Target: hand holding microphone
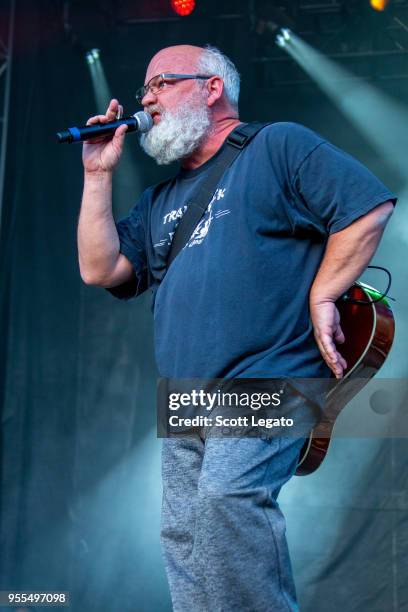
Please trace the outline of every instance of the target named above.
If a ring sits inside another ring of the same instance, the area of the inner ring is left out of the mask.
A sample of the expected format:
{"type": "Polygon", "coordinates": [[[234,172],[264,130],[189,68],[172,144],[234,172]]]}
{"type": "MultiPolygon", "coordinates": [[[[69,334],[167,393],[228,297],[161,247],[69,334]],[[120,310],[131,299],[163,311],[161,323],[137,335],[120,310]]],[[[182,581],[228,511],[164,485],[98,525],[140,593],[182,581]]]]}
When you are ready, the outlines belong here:
{"type": "Polygon", "coordinates": [[[123,108],[116,99],[112,99],[109,105],[105,115],[97,115],[90,118],[87,122],[86,126],[78,128],[72,128],[56,134],[58,142],[84,142],[83,151],[83,164],[86,172],[111,172],[118,162],[123,150],[124,135],[128,131],[135,131],[148,132],[153,126],[153,121],[151,115],[142,111],[130,117],[122,118],[123,108]]]}

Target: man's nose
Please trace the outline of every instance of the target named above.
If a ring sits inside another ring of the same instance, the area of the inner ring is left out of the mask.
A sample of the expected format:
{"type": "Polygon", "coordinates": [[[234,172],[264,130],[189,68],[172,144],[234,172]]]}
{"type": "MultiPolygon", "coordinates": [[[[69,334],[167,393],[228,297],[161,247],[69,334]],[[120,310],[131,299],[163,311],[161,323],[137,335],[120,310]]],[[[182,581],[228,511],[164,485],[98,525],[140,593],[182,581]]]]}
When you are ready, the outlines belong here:
{"type": "Polygon", "coordinates": [[[149,88],[142,99],[142,105],[145,107],[156,103],[157,101],[157,97],[156,95],[152,93],[150,89],[149,88]]]}

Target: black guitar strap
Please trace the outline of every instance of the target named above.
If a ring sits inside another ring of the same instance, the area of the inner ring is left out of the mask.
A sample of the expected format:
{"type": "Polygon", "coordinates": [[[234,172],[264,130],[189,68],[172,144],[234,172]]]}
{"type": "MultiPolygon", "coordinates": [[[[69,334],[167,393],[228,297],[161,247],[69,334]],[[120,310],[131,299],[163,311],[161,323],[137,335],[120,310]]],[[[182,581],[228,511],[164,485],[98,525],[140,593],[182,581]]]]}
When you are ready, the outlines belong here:
{"type": "Polygon", "coordinates": [[[173,238],[167,262],[167,269],[176,257],[186,244],[201,218],[204,214],[214,194],[216,187],[225,171],[237,157],[248,143],[251,141],[262,128],[270,124],[266,123],[252,122],[254,123],[241,124],[230,133],[226,140],[223,148],[218,156],[216,161],[205,178],[199,190],[187,204],[187,209],[176,228],[173,238]]]}

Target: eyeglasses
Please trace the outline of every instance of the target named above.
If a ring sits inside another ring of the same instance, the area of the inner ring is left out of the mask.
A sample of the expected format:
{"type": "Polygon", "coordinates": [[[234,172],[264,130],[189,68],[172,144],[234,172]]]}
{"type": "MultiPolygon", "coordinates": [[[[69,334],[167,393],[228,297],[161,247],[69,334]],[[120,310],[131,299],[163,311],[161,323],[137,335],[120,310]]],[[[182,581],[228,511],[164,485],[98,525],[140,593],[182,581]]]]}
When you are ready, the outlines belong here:
{"type": "Polygon", "coordinates": [[[201,79],[205,80],[210,78],[215,75],[191,74],[182,74],[166,73],[162,73],[151,78],[147,84],[143,86],[138,89],[135,96],[138,103],[142,104],[142,100],[149,90],[151,93],[156,95],[162,91],[168,81],[176,80],[195,79],[201,79]]]}

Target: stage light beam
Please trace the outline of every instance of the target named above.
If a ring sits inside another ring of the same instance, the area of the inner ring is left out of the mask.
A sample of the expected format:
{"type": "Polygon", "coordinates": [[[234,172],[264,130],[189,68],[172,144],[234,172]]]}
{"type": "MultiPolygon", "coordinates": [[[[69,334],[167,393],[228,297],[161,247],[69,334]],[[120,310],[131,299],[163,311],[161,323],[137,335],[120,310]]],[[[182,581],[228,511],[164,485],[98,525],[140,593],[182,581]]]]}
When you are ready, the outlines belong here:
{"type": "Polygon", "coordinates": [[[86,52],[85,56],[88,64],[91,65],[98,61],[100,58],[100,50],[97,48],[93,48],[86,52]]]}
{"type": "Polygon", "coordinates": [[[394,100],[369,83],[355,75],[312,47],[291,31],[289,41],[285,41],[282,33],[280,42],[276,41],[316,83],[340,110],[347,117],[400,176],[402,180],[406,183],[406,142],[408,142],[408,110],[406,106],[394,100]]]}
{"type": "Polygon", "coordinates": [[[292,31],[287,28],[281,28],[278,35],[276,37],[275,41],[278,46],[282,48],[284,48],[289,41],[291,40],[291,32],[292,31]]]}
{"type": "Polygon", "coordinates": [[[278,34],[276,38],[276,43],[279,47],[283,48],[286,46],[286,42],[283,35],[282,34],[278,34]]]}
{"type": "MultiPolygon", "coordinates": [[[[141,180],[139,175],[135,169],[131,154],[131,146],[134,146],[134,141],[128,141],[126,136],[121,162],[114,175],[113,190],[113,210],[115,218],[120,218],[129,210],[129,198],[134,198],[141,193],[141,180]]],[[[114,97],[109,85],[102,62],[100,49],[92,48],[85,55],[88,66],[94,93],[97,111],[100,114],[104,114],[108,105],[110,100],[114,97]]]]}

